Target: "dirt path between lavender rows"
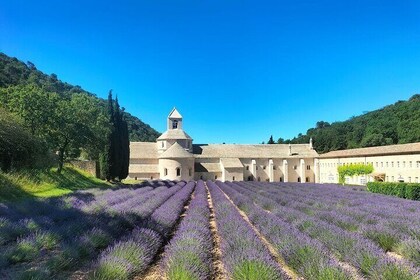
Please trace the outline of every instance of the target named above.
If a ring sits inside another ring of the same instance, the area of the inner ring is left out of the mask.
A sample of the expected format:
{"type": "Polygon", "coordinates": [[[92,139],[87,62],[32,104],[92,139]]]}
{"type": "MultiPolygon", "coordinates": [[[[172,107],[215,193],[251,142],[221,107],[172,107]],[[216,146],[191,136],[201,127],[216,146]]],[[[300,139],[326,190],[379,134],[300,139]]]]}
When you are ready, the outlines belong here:
{"type": "Polygon", "coordinates": [[[210,228],[212,236],[213,242],[213,252],[212,250],[213,262],[214,273],[212,279],[217,280],[222,280],[227,279],[227,274],[224,267],[222,260],[222,255],[220,247],[220,238],[217,232],[217,225],[215,220],[215,216],[212,199],[206,183],[205,183],[207,194],[208,203],[210,211],[210,228]]]}
{"type": "Polygon", "coordinates": [[[162,265],[162,261],[165,255],[165,248],[175,234],[182,220],[186,215],[186,211],[187,211],[191,202],[194,198],[195,190],[194,191],[185,205],[177,222],[173,229],[172,234],[160,249],[158,254],[152,262],[148,267],[145,272],[138,276],[134,277],[134,280],[167,280],[166,274],[165,276],[161,267],[162,265]]]}

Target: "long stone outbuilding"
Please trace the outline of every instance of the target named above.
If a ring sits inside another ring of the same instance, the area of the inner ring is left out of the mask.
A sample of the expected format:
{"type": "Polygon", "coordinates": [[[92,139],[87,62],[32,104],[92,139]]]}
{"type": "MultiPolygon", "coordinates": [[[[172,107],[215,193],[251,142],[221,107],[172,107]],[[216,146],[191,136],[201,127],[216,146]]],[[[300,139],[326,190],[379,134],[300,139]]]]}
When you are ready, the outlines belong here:
{"type": "Polygon", "coordinates": [[[308,144],[262,144],[254,145],[232,144],[193,144],[193,140],[183,129],[183,119],[180,113],[174,108],[170,113],[167,119],[167,130],[157,139],[156,143],[146,142],[130,142],[130,158],[129,177],[140,180],[154,180],[159,179],[166,180],[193,180],[250,181],[338,183],[337,166],[357,163],[372,164],[376,170],[372,175],[367,177],[347,178],[347,183],[362,184],[372,180],[418,182],[420,175],[420,143],[346,150],[332,152],[320,155],[313,149],[312,138],[308,144]]]}

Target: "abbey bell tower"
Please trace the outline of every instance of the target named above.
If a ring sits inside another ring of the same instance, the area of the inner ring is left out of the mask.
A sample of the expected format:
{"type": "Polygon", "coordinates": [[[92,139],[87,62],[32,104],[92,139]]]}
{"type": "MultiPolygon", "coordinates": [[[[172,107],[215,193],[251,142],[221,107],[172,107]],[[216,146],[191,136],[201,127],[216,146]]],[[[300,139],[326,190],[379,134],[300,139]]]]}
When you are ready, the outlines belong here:
{"type": "Polygon", "coordinates": [[[173,109],[170,113],[167,120],[168,121],[167,128],[168,130],[175,129],[182,129],[182,117],[176,108],[173,108],[173,109]]]}

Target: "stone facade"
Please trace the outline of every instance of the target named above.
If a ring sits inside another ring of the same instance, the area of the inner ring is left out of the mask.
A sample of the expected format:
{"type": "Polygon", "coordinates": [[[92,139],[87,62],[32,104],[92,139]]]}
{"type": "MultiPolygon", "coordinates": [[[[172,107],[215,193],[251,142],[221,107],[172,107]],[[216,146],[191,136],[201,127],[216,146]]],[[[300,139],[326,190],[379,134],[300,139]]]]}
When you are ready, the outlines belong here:
{"type": "Polygon", "coordinates": [[[355,149],[330,152],[319,156],[320,183],[338,183],[338,176],[337,167],[342,165],[361,164],[370,164],[374,167],[374,172],[368,176],[355,176],[346,178],[346,183],[351,184],[363,185],[370,181],[402,182],[419,183],[420,177],[420,143],[405,144],[355,149]]]}
{"type": "Polygon", "coordinates": [[[129,178],[141,179],[197,180],[199,179],[208,180],[237,181],[248,180],[277,182],[281,181],[288,182],[315,182],[316,176],[314,162],[318,155],[312,147],[312,143],[289,145],[285,144],[257,145],[213,144],[192,144],[193,140],[183,129],[183,119],[179,112],[174,108],[170,113],[167,119],[167,130],[158,138],[156,143],[132,142],[130,146],[130,165],[129,178]]]}
{"type": "Polygon", "coordinates": [[[372,164],[375,170],[372,176],[347,178],[347,183],[363,185],[368,181],[376,180],[393,181],[419,182],[420,174],[420,143],[376,147],[336,151],[320,155],[313,149],[312,140],[307,144],[271,144],[263,145],[219,144],[193,144],[193,140],[183,129],[183,119],[179,112],[174,108],[170,113],[167,119],[167,130],[158,138],[156,143],[136,142],[130,142],[130,161],[129,178],[142,179],[194,180],[252,181],[338,183],[337,167],[341,165],[359,163],[372,164]]]}

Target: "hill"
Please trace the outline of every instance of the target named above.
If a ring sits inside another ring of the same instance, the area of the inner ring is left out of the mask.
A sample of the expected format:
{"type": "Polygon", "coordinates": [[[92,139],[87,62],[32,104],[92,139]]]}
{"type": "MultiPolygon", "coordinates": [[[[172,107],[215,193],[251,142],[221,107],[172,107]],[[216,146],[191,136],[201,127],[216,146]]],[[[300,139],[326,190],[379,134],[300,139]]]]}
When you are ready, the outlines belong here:
{"type": "Polygon", "coordinates": [[[323,153],[335,150],[339,150],[355,148],[409,143],[420,142],[420,94],[416,94],[406,101],[399,101],[394,104],[386,106],[378,110],[372,111],[359,116],[353,117],[346,121],[330,123],[323,121],[317,122],[315,127],[307,130],[306,134],[300,134],[295,138],[287,140],[279,139],[277,143],[291,143],[295,144],[304,143],[308,143],[310,138],[313,138],[314,146],[318,153],[323,153]]]}
{"type": "MultiPolygon", "coordinates": [[[[86,91],[79,86],[69,84],[58,79],[57,75],[55,74],[48,75],[38,70],[34,64],[29,61],[25,63],[15,58],[10,57],[0,51],[0,88],[3,88],[11,86],[35,84],[50,92],[55,92],[61,95],[71,95],[77,93],[85,93],[98,99],[100,104],[105,107],[107,102],[94,94],[86,91]]],[[[154,142],[160,134],[154,129],[136,117],[127,112],[124,112],[125,118],[127,122],[130,136],[130,141],[139,141],[154,142]]]]}

